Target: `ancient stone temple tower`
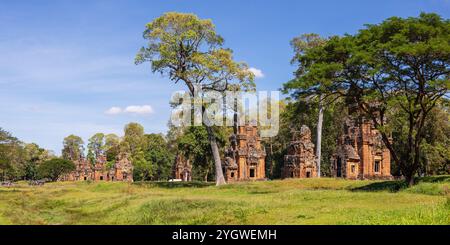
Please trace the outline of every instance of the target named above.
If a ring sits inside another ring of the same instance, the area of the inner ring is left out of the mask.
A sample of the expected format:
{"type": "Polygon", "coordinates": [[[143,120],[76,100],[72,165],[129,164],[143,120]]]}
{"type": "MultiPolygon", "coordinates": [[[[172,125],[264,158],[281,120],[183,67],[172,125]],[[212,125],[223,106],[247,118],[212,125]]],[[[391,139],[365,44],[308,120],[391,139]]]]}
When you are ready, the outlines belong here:
{"type": "Polygon", "coordinates": [[[128,153],[120,153],[116,158],[114,165],[110,168],[108,172],[107,179],[113,181],[125,181],[132,182],[133,180],[133,172],[134,168],[130,160],[128,153]]]}
{"type": "Polygon", "coordinates": [[[311,140],[311,133],[310,129],[306,126],[302,124],[300,131],[294,131],[292,135],[292,139],[288,148],[287,154],[284,158],[284,166],[282,172],[282,178],[312,178],[317,177],[317,167],[316,158],[314,152],[314,145],[311,140]]]}
{"type": "Polygon", "coordinates": [[[96,160],[94,167],[94,174],[93,179],[97,181],[100,180],[107,180],[108,178],[108,171],[105,171],[107,161],[106,156],[102,155],[100,155],[96,160]]]}
{"type": "Polygon", "coordinates": [[[82,157],[78,160],[74,162],[76,167],[75,171],[63,176],[58,180],[63,181],[84,181],[88,180],[101,181],[124,181],[133,182],[133,166],[131,162],[127,153],[120,153],[116,158],[114,163],[112,165],[108,165],[106,156],[102,155],[97,158],[94,165],[93,165],[86,159],[82,157]]]}
{"type": "Polygon", "coordinates": [[[93,174],[92,168],[88,160],[83,157],[79,156],[81,157],[77,160],[73,161],[75,165],[75,169],[74,171],[59,178],[59,181],[70,181],[85,180],[89,180],[92,178],[93,174]]]}
{"type": "Polygon", "coordinates": [[[238,126],[235,133],[230,138],[231,146],[225,151],[225,159],[223,162],[224,173],[226,181],[231,182],[235,181],[256,180],[260,180],[265,179],[265,158],[266,154],[264,149],[261,144],[261,139],[259,135],[257,126],[246,125],[244,126],[238,126]]]}
{"type": "Polygon", "coordinates": [[[383,143],[380,132],[374,126],[372,122],[359,115],[351,106],[349,109],[349,115],[345,120],[343,124],[343,130],[342,135],[338,138],[336,150],[331,159],[331,172],[334,177],[341,177],[351,179],[388,179],[392,178],[390,171],[390,153],[383,143]]]}
{"type": "Polygon", "coordinates": [[[190,163],[189,159],[185,159],[182,154],[177,154],[176,159],[175,157],[175,162],[172,169],[174,179],[178,179],[184,181],[191,181],[192,179],[192,166],[190,163]]]}

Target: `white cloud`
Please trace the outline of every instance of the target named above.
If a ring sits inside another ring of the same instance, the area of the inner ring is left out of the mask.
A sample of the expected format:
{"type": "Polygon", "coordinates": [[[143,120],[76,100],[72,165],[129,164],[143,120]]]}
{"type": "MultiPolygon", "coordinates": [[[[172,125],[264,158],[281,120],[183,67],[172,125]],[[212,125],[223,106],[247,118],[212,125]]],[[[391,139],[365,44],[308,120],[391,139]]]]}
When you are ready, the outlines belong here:
{"type": "Polygon", "coordinates": [[[137,105],[132,105],[125,108],[124,112],[130,113],[141,114],[149,114],[153,113],[153,108],[149,105],[135,106],[137,105]]]}
{"type": "Polygon", "coordinates": [[[122,112],[122,109],[119,107],[112,107],[110,108],[106,111],[104,112],[109,115],[114,115],[118,114],[122,112]]]}
{"type": "Polygon", "coordinates": [[[153,108],[149,105],[130,105],[123,109],[119,107],[112,107],[105,111],[105,114],[111,115],[115,115],[123,113],[137,114],[141,115],[146,114],[150,114],[154,112],[153,108]]]}
{"type": "Polygon", "coordinates": [[[252,67],[251,66],[248,70],[254,74],[255,78],[263,78],[264,76],[264,75],[262,71],[262,70],[252,67]]]}

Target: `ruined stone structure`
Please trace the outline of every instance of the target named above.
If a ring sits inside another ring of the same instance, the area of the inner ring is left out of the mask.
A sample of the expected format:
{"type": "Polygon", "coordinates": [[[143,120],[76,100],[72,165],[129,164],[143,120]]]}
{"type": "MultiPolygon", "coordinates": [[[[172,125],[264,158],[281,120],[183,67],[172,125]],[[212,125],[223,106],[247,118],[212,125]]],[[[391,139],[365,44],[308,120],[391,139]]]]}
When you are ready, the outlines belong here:
{"type": "Polygon", "coordinates": [[[177,154],[173,167],[172,171],[173,173],[173,178],[176,179],[184,181],[191,181],[192,179],[192,166],[190,163],[189,159],[185,159],[183,155],[179,154],[177,154]]]}
{"type": "Polygon", "coordinates": [[[112,166],[108,167],[106,156],[99,156],[96,161],[93,167],[88,160],[82,157],[78,160],[74,162],[76,167],[75,171],[63,176],[58,180],[63,181],[84,181],[88,180],[103,181],[124,181],[133,182],[133,166],[129,158],[127,153],[122,153],[117,156],[115,161],[112,166]]]}
{"type": "Polygon", "coordinates": [[[256,180],[260,180],[265,179],[265,158],[266,154],[264,149],[261,144],[261,139],[259,135],[257,126],[246,125],[244,126],[239,126],[235,129],[235,133],[230,138],[231,146],[225,151],[225,158],[223,162],[223,168],[226,181],[231,182],[235,181],[256,180]]]}
{"type": "Polygon", "coordinates": [[[378,130],[374,127],[373,122],[364,118],[357,113],[356,109],[349,107],[349,115],[345,120],[343,124],[343,134],[338,138],[336,150],[331,159],[331,172],[334,177],[341,177],[349,179],[391,179],[390,166],[390,153],[382,140],[381,135],[378,130]]]}
{"type": "Polygon", "coordinates": [[[282,172],[282,178],[312,178],[317,177],[317,165],[316,158],[314,152],[314,145],[311,141],[311,133],[310,129],[306,126],[302,124],[300,131],[293,131],[292,139],[288,148],[287,154],[284,158],[284,164],[282,172]]]}

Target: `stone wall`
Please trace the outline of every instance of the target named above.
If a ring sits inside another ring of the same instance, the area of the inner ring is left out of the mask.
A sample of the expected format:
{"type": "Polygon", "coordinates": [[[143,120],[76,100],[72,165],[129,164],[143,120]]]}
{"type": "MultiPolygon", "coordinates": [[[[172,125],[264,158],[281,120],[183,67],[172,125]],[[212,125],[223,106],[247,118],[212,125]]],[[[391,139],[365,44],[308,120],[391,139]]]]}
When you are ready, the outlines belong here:
{"type": "Polygon", "coordinates": [[[289,145],[287,150],[287,154],[284,158],[284,165],[282,171],[282,178],[313,178],[317,177],[317,165],[316,158],[314,152],[314,145],[311,140],[311,133],[310,129],[306,126],[302,124],[300,131],[292,131],[292,139],[289,145]]]}

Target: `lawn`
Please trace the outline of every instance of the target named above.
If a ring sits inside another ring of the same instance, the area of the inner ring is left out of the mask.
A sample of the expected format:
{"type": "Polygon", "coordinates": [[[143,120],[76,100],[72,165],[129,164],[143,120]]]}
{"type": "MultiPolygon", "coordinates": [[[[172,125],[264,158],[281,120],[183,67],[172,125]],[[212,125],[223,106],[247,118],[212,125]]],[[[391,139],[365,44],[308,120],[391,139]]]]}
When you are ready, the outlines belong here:
{"type": "Polygon", "coordinates": [[[231,184],[219,187],[209,184],[196,182],[184,183],[150,182],[133,184],[114,182],[70,182],[48,183],[43,186],[30,187],[25,182],[12,187],[0,187],[0,224],[446,224],[450,224],[450,175],[430,178],[425,178],[417,185],[408,189],[399,181],[355,181],[324,178],[320,179],[284,180],[231,184]]]}

